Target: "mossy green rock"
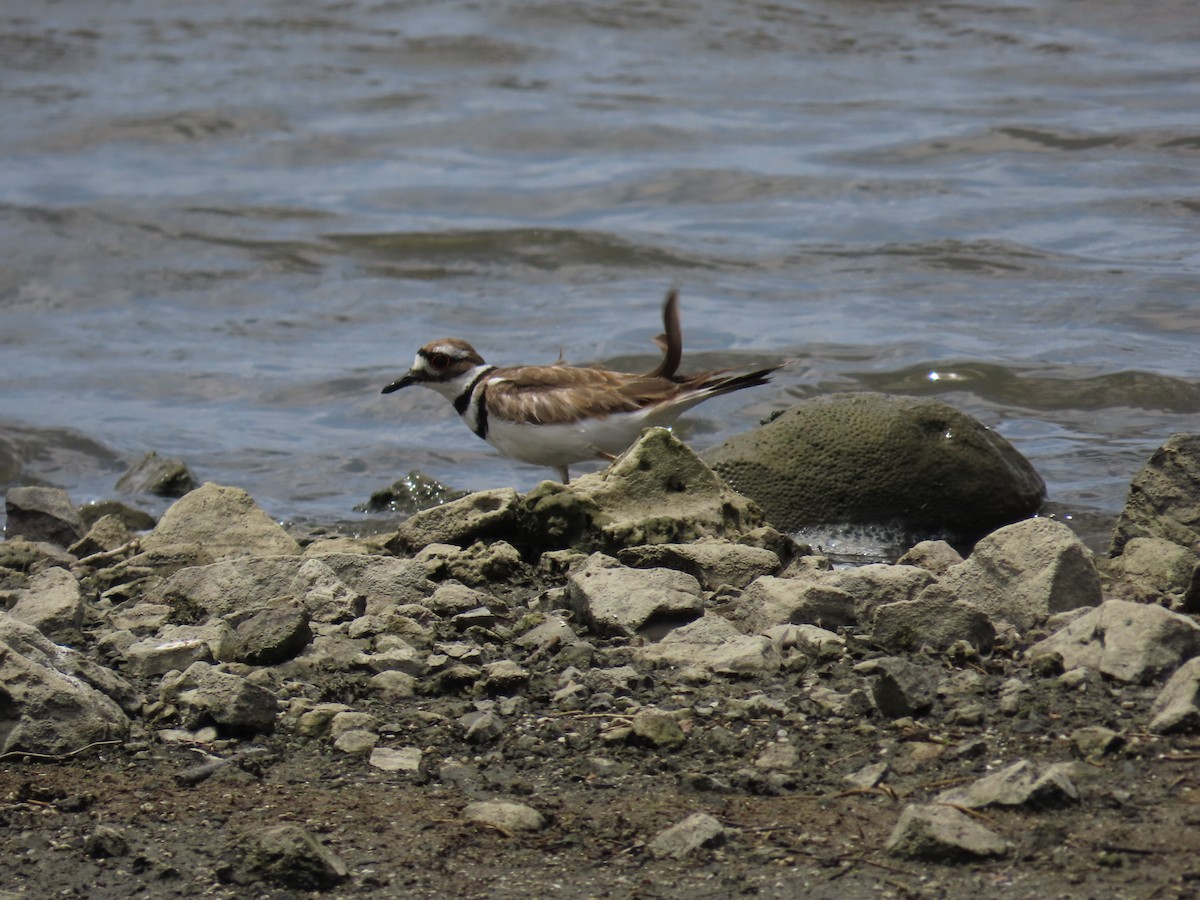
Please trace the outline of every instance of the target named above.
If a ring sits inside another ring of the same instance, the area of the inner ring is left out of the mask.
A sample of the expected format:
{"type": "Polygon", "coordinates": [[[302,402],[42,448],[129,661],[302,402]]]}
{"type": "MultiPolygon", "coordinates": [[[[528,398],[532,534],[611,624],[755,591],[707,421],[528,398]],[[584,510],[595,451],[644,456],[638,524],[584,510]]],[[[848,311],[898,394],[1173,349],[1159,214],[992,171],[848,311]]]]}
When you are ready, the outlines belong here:
{"type": "Polygon", "coordinates": [[[646,430],[638,442],[603,471],[583,476],[567,485],[545,481],[524,497],[519,511],[525,540],[541,549],[571,547],[612,552],[624,547],[650,544],[683,543],[706,537],[735,538],[763,524],[762,512],[754,504],[728,487],[686,446],[665,429],[655,428],[646,430]]]}
{"type": "Polygon", "coordinates": [[[773,526],[786,531],[827,524],[889,525],[925,532],[946,533],[960,540],[971,541],[996,528],[1036,513],[1045,498],[1045,483],[1025,458],[1003,438],[972,417],[937,400],[855,392],[815,398],[789,408],[758,429],[734,437],[704,455],[705,461],[736,490],[757,502],[773,526]]]}

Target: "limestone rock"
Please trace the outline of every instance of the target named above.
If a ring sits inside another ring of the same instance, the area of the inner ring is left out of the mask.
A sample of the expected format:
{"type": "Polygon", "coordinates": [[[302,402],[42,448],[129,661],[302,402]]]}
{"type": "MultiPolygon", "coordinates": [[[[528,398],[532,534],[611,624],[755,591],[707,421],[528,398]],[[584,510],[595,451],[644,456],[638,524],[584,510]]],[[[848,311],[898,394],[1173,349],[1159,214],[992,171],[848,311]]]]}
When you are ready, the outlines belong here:
{"type": "Polygon", "coordinates": [[[490,544],[478,542],[464,549],[452,544],[429,543],[416,554],[415,561],[423,566],[427,578],[434,580],[454,579],[469,585],[485,585],[509,580],[523,575],[526,569],[519,552],[508,541],[498,540],[490,544]]]}
{"type": "Polygon", "coordinates": [[[757,633],[782,624],[812,624],[827,628],[849,625],[855,621],[853,599],[846,591],[820,581],[762,576],[749,584],[728,614],[748,633],[757,633]]]}
{"type": "Polygon", "coordinates": [[[668,665],[682,668],[692,666],[702,667],[718,674],[749,677],[773,673],[779,670],[782,658],[778,644],[768,636],[743,634],[731,621],[713,613],[706,613],[692,622],[673,630],[657,643],[647,645],[636,650],[637,658],[654,665],[668,665]]]}
{"type": "Polygon", "coordinates": [[[140,706],[140,700],[129,685],[111,672],[89,661],[79,654],[51,642],[35,628],[0,612],[0,683],[3,687],[4,702],[0,706],[0,753],[19,749],[39,753],[64,753],[97,741],[122,739],[127,735],[130,723],[126,713],[140,706]]]}
{"type": "Polygon", "coordinates": [[[418,602],[428,594],[432,587],[426,577],[424,566],[415,560],[375,555],[333,553],[316,557],[328,567],[336,577],[365,598],[366,612],[371,613],[383,609],[389,610],[399,605],[418,602]]]}
{"type": "Polygon", "coordinates": [[[686,741],[686,735],[676,719],[671,713],[650,707],[638,711],[633,718],[630,740],[661,750],[669,751],[679,749],[686,741]]]}
{"type": "Polygon", "coordinates": [[[1027,760],[1021,760],[1003,769],[979,779],[969,785],[944,791],[938,795],[937,802],[974,809],[996,806],[1020,806],[1038,808],[1054,808],[1079,802],[1079,794],[1069,777],[1070,764],[1056,764],[1040,769],[1027,760]]]}
{"type": "Polygon", "coordinates": [[[207,483],[175,502],[162,517],[154,529],[142,537],[142,549],[147,551],[170,544],[202,544],[216,560],[244,557],[284,555],[297,557],[301,551],[295,540],[263,511],[244,490],[207,483]]]}
{"type": "Polygon", "coordinates": [[[1170,733],[1182,731],[1200,731],[1200,656],[1185,662],[1170,678],[1151,706],[1149,730],[1155,733],[1170,733]]]}
{"type": "Polygon", "coordinates": [[[920,649],[924,645],[936,650],[944,650],[964,640],[982,653],[990,653],[995,639],[995,628],[986,614],[972,605],[961,602],[937,584],[928,587],[914,600],[886,604],[877,608],[872,629],[873,641],[892,651],[920,649]]]}
{"type": "Polygon", "coordinates": [[[1118,518],[1110,546],[1110,556],[1121,556],[1129,541],[1137,537],[1152,537],[1161,538],[1184,547],[1195,547],[1200,540],[1200,493],[1196,487],[1200,482],[1200,435],[1174,434],[1152,456],[1132,480],[1123,510],[1118,518]]]}
{"type": "Polygon", "coordinates": [[[1125,543],[1122,554],[1111,561],[1108,571],[1114,582],[1112,592],[1114,596],[1136,602],[1162,603],[1177,611],[1196,613],[1200,611],[1200,559],[1194,549],[1181,546],[1163,538],[1155,537],[1133,537],[1125,543]]]}
{"type": "Polygon", "coordinates": [[[700,584],[691,575],[668,569],[633,569],[622,566],[614,559],[597,553],[567,581],[567,601],[583,623],[597,634],[630,636],[657,626],[669,627],[686,623],[700,616],[704,610],[700,584]]]}
{"type": "Polygon", "coordinates": [[[302,563],[298,556],[268,556],[228,559],[208,565],[182,567],[147,594],[147,600],[168,605],[186,615],[190,610],[193,621],[210,616],[223,616],[262,606],[287,592],[295,579],[302,563]]]}
{"type": "Polygon", "coordinates": [[[274,665],[293,658],[305,649],[312,638],[308,612],[301,603],[289,598],[283,598],[269,604],[240,622],[236,627],[237,659],[250,665],[263,666],[274,665]]]}
{"type": "Polygon", "coordinates": [[[779,572],[782,564],[778,555],[770,550],[725,540],[711,539],[687,544],[654,544],[625,548],[618,553],[618,558],[626,565],[638,568],[669,568],[688,573],[697,579],[706,590],[716,590],[723,587],[742,588],[761,575],[773,575],[779,572]]]}
{"type": "Polygon", "coordinates": [[[59,643],[78,644],[82,639],[82,627],[85,609],[85,599],[77,579],[69,572],[60,568],[47,568],[32,575],[24,588],[12,592],[11,603],[8,608],[9,615],[35,627],[47,637],[59,643]]]}
{"type": "Polygon", "coordinates": [[[348,868],[337,855],[325,847],[305,829],[293,823],[251,830],[247,837],[242,865],[244,880],[260,879],[285,888],[301,891],[310,891],[331,888],[345,881],[349,875],[348,868]]]}
{"type": "Polygon", "coordinates": [[[939,862],[957,862],[971,859],[1004,856],[1009,852],[1009,846],[1004,839],[959,810],[946,806],[926,806],[909,804],[903,811],[887,842],[885,849],[890,854],[916,860],[925,860],[939,862]]]}
{"type": "Polygon", "coordinates": [[[432,544],[449,544],[465,548],[480,540],[510,536],[515,526],[519,497],[512,488],[500,488],[471,494],[465,497],[419,511],[402,523],[397,532],[386,543],[386,548],[393,553],[411,552],[432,544]]]}
{"type": "Polygon", "coordinates": [[[949,568],[962,562],[963,558],[960,553],[944,540],[926,540],[917,543],[897,560],[898,565],[904,565],[920,567],[936,575],[942,574],[949,568]]]}
{"type": "Polygon", "coordinates": [[[69,547],[83,537],[85,529],[76,507],[72,504],[66,491],[57,488],[43,487],[16,487],[8,490],[5,500],[6,514],[5,536],[9,539],[21,537],[33,542],[44,541],[63,548],[69,547]]]}
{"type": "Polygon", "coordinates": [[[118,491],[147,493],[163,497],[179,498],[197,487],[197,482],[185,463],[177,459],[160,457],[155,451],[149,451],[121,476],[116,485],[118,491]]]}
{"type": "Polygon", "coordinates": [[[129,543],[131,539],[130,531],[121,518],[115,515],[110,514],[102,517],[92,524],[83,538],[70,546],[70,551],[81,559],[95,554],[113,551],[129,543]]]}
{"type": "Polygon", "coordinates": [[[810,399],[789,408],[762,427],[733,437],[704,456],[720,477],[761,506],[770,523],[791,533],[807,526],[834,524],[898,524],[913,531],[948,532],[969,540],[1038,511],[1045,495],[1044,483],[1025,458],[1005,440],[973,418],[937,400],[857,392],[810,399]]]}
{"type": "Polygon", "coordinates": [[[701,849],[717,847],[724,843],[726,836],[726,829],[717,819],[706,813],[699,812],[691,815],[681,821],[659,833],[647,845],[647,850],[651,856],[662,858],[681,859],[691,855],[701,849]]]}
{"type": "Polygon", "coordinates": [[[1076,618],[1066,627],[1027,650],[1029,658],[1051,655],[1061,658],[1064,669],[1087,667],[1120,681],[1140,683],[1152,680],[1174,670],[1183,662],[1200,653],[1200,627],[1189,617],[1158,607],[1117,600],[1111,600],[1076,618]]]}
{"type": "Polygon", "coordinates": [[[1005,619],[1022,631],[1045,621],[1051,615],[1081,607],[1098,605],[1101,600],[1100,580],[1090,552],[1066,525],[1046,519],[1028,519],[999,529],[980,540],[967,560],[943,573],[938,588],[982,610],[991,617],[1005,619]]]}
{"type": "Polygon", "coordinates": [[[684,543],[706,537],[736,538],[762,525],[762,514],[755,505],[729,488],[693,452],[664,428],[651,428],[606,470],[581,476],[567,485],[544,482],[524,497],[521,506],[522,529],[530,543],[540,550],[576,547],[588,551],[617,552],[620,548],[647,544],[684,543]]]}
{"type": "Polygon", "coordinates": [[[870,660],[855,667],[856,672],[863,675],[873,676],[872,693],[876,707],[882,715],[888,718],[898,718],[904,716],[917,716],[929,711],[936,700],[940,679],[937,671],[931,667],[916,664],[899,657],[887,657],[870,660]]]}
{"type": "Polygon", "coordinates": [[[369,765],[387,772],[396,772],[410,774],[420,774],[424,755],[422,750],[416,747],[394,748],[377,747],[371,751],[369,765]]]}
{"type": "Polygon", "coordinates": [[[278,705],[275,694],[239,676],[203,662],[194,662],[186,671],[169,674],[159,687],[163,703],[175,707],[185,727],[193,729],[214,723],[232,734],[265,733],[273,732],[278,705]]]}
{"type": "Polygon", "coordinates": [[[465,820],[493,827],[506,832],[527,831],[538,831],[545,827],[546,823],[545,817],[536,810],[525,804],[503,801],[479,801],[467,805],[461,814],[465,820]]]}
{"type": "Polygon", "coordinates": [[[232,627],[224,621],[215,620],[203,625],[191,626],[166,625],[153,637],[138,642],[127,648],[125,669],[131,674],[142,676],[162,675],[173,670],[183,671],[195,662],[228,661],[235,657],[237,641],[232,627]]]}
{"type": "Polygon", "coordinates": [[[362,594],[345,584],[321,558],[311,558],[302,562],[294,577],[283,593],[296,598],[314,621],[328,623],[348,621],[362,615],[366,609],[366,599],[362,594]]]}
{"type": "Polygon", "coordinates": [[[873,618],[875,610],[881,605],[915,599],[925,587],[935,582],[935,576],[927,570],[915,566],[882,564],[876,563],[835,570],[822,574],[819,578],[820,583],[845,591],[852,599],[855,621],[867,623],[873,618]]]}

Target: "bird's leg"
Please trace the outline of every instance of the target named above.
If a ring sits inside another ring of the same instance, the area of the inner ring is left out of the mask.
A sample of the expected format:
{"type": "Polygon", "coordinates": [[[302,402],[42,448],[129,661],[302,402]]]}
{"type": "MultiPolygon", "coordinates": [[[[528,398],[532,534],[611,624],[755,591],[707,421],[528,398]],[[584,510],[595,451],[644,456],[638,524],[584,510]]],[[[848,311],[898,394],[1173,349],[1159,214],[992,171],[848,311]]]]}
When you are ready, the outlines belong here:
{"type": "Polygon", "coordinates": [[[560,475],[562,483],[565,484],[569,484],[569,475],[568,466],[561,466],[555,467],[560,475]]]}

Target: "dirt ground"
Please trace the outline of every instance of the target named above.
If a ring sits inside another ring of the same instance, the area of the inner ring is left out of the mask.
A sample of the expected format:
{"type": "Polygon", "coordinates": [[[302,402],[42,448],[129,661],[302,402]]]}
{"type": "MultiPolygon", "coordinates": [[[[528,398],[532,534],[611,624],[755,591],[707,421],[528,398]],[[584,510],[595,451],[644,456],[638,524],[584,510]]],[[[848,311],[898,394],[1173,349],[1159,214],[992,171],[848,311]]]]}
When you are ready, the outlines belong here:
{"type": "MultiPolygon", "coordinates": [[[[475,697],[440,693],[387,703],[369,699],[354,676],[331,676],[322,699],[339,700],[377,716],[381,746],[421,748],[425,756],[420,774],[387,773],[319,738],[302,740],[283,729],[265,738],[165,744],[153,729],[59,759],[11,754],[0,761],[0,897],[287,897],[308,895],[303,888],[264,881],[244,864],[247,843],[266,826],[295,822],[344,861],[350,876],[322,893],[334,897],[622,898],[787,897],[840,898],[894,897],[1155,898],[1200,896],[1200,736],[1151,736],[1142,730],[1156,689],[1031,674],[1015,651],[958,667],[940,659],[946,679],[969,668],[978,676],[970,698],[944,696],[926,716],[889,722],[872,710],[852,718],[828,714],[810,700],[815,687],[850,690],[864,682],[851,668],[872,650],[854,646],[848,655],[823,667],[747,681],[646,678],[619,700],[694,711],[682,719],[688,740],[672,751],[613,738],[623,710],[561,710],[551,701],[559,674],[552,663],[537,672],[499,737],[484,745],[466,743],[458,717],[475,709],[475,697]],[[1012,844],[1007,858],[951,864],[918,862],[887,855],[884,844],[906,803],[933,803],[936,793],[1022,759],[1043,763],[1072,761],[1081,802],[1054,809],[988,809],[973,815],[1012,844]],[[678,860],[653,858],[645,846],[657,833],[697,811],[709,812],[727,828],[725,843],[678,860]],[[549,820],[539,832],[512,832],[467,822],[459,815],[470,800],[496,798],[528,803],[549,820]],[[1098,758],[1083,761],[1072,735],[1097,724],[1121,733],[1122,746],[1098,758]],[[800,752],[795,763],[773,771],[756,764],[765,746],[786,737],[800,752]],[[179,779],[210,756],[227,758],[240,751],[242,760],[198,781],[179,779]],[[877,788],[854,788],[844,776],[883,761],[890,769],[877,788]],[[1028,684],[1020,709],[999,710],[1000,685],[1015,676],[1028,684]]],[[[600,664],[621,664],[624,648],[602,648],[600,664]]]]}

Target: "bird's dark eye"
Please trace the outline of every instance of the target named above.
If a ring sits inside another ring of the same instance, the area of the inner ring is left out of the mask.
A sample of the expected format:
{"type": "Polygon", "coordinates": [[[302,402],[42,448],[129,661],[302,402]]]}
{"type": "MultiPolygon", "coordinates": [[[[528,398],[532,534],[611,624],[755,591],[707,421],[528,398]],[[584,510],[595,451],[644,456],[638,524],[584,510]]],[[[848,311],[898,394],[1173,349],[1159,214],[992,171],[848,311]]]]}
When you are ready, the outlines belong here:
{"type": "Polygon", "coordinates": [[[435,353],[430,359],[430,363],[434,369],[445,369],[450,363],[450,359],[448,355],[443,353],[435,353]]]}

